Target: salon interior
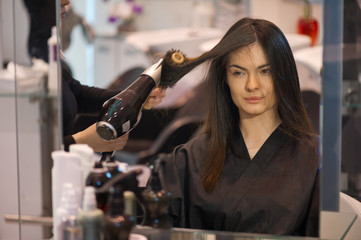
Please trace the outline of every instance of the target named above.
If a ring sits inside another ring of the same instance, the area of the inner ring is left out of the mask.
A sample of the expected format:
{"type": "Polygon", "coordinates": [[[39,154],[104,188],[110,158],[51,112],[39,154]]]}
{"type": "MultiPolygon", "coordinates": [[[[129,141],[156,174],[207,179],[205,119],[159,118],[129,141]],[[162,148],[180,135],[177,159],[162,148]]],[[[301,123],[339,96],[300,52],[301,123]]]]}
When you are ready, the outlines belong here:
{"type": "MultiPolygon", "coordinates": [[[[149,228],[142,233],[142,226],[135,225],[128,239],[340,239],[361,239],[361,73],[361,1],[357,0],[188,0],[72,0],[66,18],[60,20],[60,0],[56,0],[56,27],[53,35],[56,45],[55,66],[42,60],[29,57],[28,41],[30,20],[23,0],[0,0],[0,110],[0,147],[1,151],[0,184],[1,193],[0,210],[0,240],[29,239],[54,239],[54,205],[59,191],[55,191],[55,177],[74,179],[77,171],[56,172],[52,153],[62,151],[62,120],[60,63],[66,65],[75,79],[86,85],[108,89],[123,88],[139,77],[141,73],[155,62],[158,55],[172,49],[180,49],[188,56],[198,56],[214,47],[233,23],[244,17],[262,18],[273,22],[284,32],[293,52],[299,76],[301,91],[306,110],[320,138],[320,211],[319,238],[309,238],[248,233],[169,228],[165,234],[163,229],[149,228]],[[52,67],[55,75],[49,74],[52,67]]],[[[190,101],[203,81],[206,66],[201,65],[180,79],[174,87],[167,89],[167,94],[160,104],[148,111],[143,111],[139,124],[132,131],[125,149],[114,153],[115,161],[125,172],[142,168],[142,173],[137,176],[139,185],[145,186],[151,171],[146,160],[162,153],[169,153],[175,146],[190,140],[200,127],[196,123],[202,115],[202,102],[195,103],[190,101]],[[188,107],[199,104],[198,109],[188,107]]],[[[79,127],[98,116],[79,116],[79,127]]],[[[91,151],[90,158],[95,162],[102,156],[91,151]]],[[[28,1],[32,8],[36,8],[39,1],[28,1]]]]}

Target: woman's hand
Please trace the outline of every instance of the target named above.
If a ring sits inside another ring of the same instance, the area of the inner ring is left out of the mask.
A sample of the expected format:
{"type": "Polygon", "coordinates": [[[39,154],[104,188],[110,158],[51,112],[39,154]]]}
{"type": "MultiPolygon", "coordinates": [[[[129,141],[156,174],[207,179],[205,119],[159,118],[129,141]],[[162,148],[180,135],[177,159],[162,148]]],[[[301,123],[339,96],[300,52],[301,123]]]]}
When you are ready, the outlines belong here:
{"type": "Polygon", "coordinates": [[[73,135],[74,140],[78,144],[87,144],[96,152],[109,152],[123,149],[126,144],[128,140],[128,134],[126,134],[114,140],[108,141],[105,140],[100,137],[96,131],[96,124],[92,125],[86,129],[73,135]]]}
{"type": "Polygon", "coordinates": [[[148,110],[154,107],[155,106],[159,105],[162,101],[166,94],[166,90],[167,89],[158,87],[154,89],[149,96],[144,106],[144,109],[148,110]]]}

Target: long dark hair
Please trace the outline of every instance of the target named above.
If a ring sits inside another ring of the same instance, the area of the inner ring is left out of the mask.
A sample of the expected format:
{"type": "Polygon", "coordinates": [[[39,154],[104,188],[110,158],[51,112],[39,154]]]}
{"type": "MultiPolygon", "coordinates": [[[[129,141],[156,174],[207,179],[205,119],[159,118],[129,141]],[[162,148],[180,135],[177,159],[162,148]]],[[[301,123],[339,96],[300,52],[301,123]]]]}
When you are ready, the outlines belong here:
{"type": "Polygon", "coordinates": [[[209,105],[209,112],[206,122],[205,131],[210,137],[210,142],[207,155],[207,158],[202,177],[202,183],[205,190],[210,191],[214,188],[220,176],[225,160],[227,148],[233,140],[234,129],[239,128],[239,118],[238,109],[234,104],[231,98],[229,87],[226,83],[226,66],[229,60],[230,53],[240,48],[245,47],[257,42],[262,47],[267,58],[270,64],[278,106],[278,113],[283,123],[281,130],[296,140],[308,142],[315,133],[311,125],[302,101],[297,70],[293,55],[290,47],[286,38],[280,29],[272,23],[266,20],[259,19],[243,18],[237,22],[232,26],[221,40],[208,54],[216,57],[211,59],[209,71],[207,77],[208,92],[210,96],[209,105]]]}

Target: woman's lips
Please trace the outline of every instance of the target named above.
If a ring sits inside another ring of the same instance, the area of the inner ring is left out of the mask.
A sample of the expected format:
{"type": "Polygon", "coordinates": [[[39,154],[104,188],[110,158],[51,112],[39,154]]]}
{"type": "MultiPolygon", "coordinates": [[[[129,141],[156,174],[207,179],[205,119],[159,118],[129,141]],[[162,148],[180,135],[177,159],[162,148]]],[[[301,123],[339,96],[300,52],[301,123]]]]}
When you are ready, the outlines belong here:
{"type": "Polygon", "coordinates": [[[258,103],[264,98],[262,97],[258,97],[254,96],[256,97],[248,97],[244,99],[249,103],[258,103]]]}

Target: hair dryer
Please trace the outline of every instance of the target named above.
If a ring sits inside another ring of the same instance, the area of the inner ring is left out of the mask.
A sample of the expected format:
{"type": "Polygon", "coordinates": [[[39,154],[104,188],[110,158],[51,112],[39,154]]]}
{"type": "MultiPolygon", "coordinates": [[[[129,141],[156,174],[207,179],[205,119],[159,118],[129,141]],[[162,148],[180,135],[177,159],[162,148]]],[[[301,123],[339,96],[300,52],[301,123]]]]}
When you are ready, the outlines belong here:
{"type": "Polygon", "coordinates": [[[104,103],[96,125],[96,130],[100,137],[106,140],[113,140],[131,131],[138,123],[141,117],[141,113],[144,105],[152,90],[159,84],[161,77],[163,59],[160,59],[159,61],[144,71],[131,85],[121,92],[108,100],[104,103]]]}

